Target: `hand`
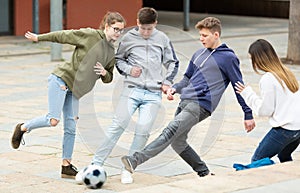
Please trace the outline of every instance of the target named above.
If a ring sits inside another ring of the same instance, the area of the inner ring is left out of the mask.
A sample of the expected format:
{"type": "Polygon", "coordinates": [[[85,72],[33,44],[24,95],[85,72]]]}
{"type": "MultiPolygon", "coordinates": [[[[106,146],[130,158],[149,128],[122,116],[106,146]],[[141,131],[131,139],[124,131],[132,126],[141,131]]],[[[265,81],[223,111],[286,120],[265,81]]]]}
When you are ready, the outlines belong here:
{"type": "Polygon", "coordinates": [[[136,78],[140,76],[142,72],[142,68],[138,66],[132,66],[130,73],[131,76],[136,78]]]}
{"type": "Polygon", "coordinates": [[[97,62],[95,66],[94,67],[94,72],[98,75],[100,75],[105,76],[107,72],[100,62],[97,62]]]}
{"type": "Polygon", "coordinates": [[[247,87],[245,85],[238,81],[239,82],[235,83],[235,88],[237,93],[239,94],[247,87]]]}
{"type": "Polygon", "coordinates": [[[164,94],[166,94],[168,89],[171,87],[168,85],[162,84],[162,85],[161,89],[164,94]]]}
{"type": "Polygon", "coordinates": [[[254,119],[250,119],[252,120],[245,120],[244,122],[244,126],[247,133],[251,131],[255,128],[256,125],[254,119]]]}
{"type": "Polygon", "coordinates": [[[167,95],[167,99],[170,100],[174,100],[174,96],[172,95],[174,95],[176,91],[175,88],[170,87],[170,89],[169,87],[166,93],[167,95]]]}
{"type": "Polygon", "coordinates": [[[35,42],[38,42],[38,38],[37,34],[33,33],[29,31],[28,30],[25,34],[25,36],[26,38],[35,42]]]}

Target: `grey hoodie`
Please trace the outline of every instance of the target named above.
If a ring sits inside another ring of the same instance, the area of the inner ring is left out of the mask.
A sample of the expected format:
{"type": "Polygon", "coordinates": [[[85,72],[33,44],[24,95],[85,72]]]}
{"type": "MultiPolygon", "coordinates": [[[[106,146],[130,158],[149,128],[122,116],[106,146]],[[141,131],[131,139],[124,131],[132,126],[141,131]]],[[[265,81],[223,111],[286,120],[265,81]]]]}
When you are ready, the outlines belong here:
{"type": "Polygon", "coordinates": [[[160,92],[162,84],[168,85],[172,85],[175,77],[178,71],[179,63],[177,59],[169,38],[162,32],[156,29],[152,33],[148,39],[144,39],[139,33],[137,27],[128,31],[122,38],[119,44],[116,56],[117,63],[116,66],[118,70],[121,74],[125,76],[124,82],[124,86],[129,86],[143,88],[155,92],[160,92]],[[140,76],[136,78],[131,76],[130,77],[130,73],[132,66],[138,66],[142,68],[142,72],[140,76]],[[165,74],[162,65],[167,69],[165,74]]]}

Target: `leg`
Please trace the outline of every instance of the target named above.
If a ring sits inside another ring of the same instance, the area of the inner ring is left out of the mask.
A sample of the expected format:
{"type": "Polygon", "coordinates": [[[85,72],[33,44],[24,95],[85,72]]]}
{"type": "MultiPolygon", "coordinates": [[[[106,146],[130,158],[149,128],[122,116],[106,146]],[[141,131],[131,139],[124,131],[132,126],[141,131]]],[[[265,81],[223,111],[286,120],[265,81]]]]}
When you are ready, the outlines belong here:
{"type": "Polygon", "coordinates": [[[173,121],[171,121],[167,127],[163,131],[160,136],[155,139],[155,140],[145,147],[142,151],[134,153],[132,156],[123,156],[122,160],[124,164],[129,171],[133,170],[139,165],[163,151],[176,137],[189,130],[196,124],[200,121],[199,116],[201,114],[205,114],[209,117],[209,113],[205,109],[199,108],[199,105],[197,103],[188,101],[182,101],[178,108],[182,109],[181,112],[176,115],[173,121]],[[126,163],[131,162],[128,164],[126,163]]]}
{"type": "Polygon", "coordinates": [[[138,107],[139,105],[138,101],[136,99],[138,96],[135,95],[136,93],[125,88],[121,96],[115,112],[115,114],[111,125],[106,132],[106,135],[104,140],[97,149],[92,161],[93,164],[101,165],[102,166],[114,147],[127,126],[129,124],[131,117],[138,107]]]}
{"type": "Polygon", "coordinates": [[[141,104],[139,107],[139,118],[136,127],[134,137],[129,153],[131,156],[134,152],[139,151],[144,147],[149,137],[152,126],[157,116],[161,103],[161,93],[155,93],[145,90],[145,94],[143,100],[142,98],[141,104]]]}
{"type": "Polygon", "coordinates": [[[268,157],[271,158],[277,154],[279,154],[290,142],[294,140],[293,137],[294,134],[290,131],[282,128],[280,127],[276,127],[278,128],[272,128],[266,135],[260,143],[255,152],[252,158],[252,162],[258,160],[268,157]]]}
{"type": "Polygon", "coordinates": [[[34,129],[44,127],[56,126],[57,125],[59,121],[61,116],[61,112],[63,108],[67,92],[67,89],[66,85],[63,80],[56,76],[52,74],[48,77],[48,111],[49,111],[47,115],[35,118],[27,122],[26,121],[22,127],[22,128],[28,132],[29,132],[34,129]]]}
{"type": "Polygon", "coordinates": [[[295,140],[290,143],[286,146],[284,148],[281,152],[278,153],[278,157],[281,163],[282,162],[291,161],[293,160],[291,155],[296,149],[299,145],[300,141],[300,131],[292,131],[295,132],[295,136],[294,134],[295,140]]]}
{"type": "Polygon", "coordinates": [[[13,136],[11,141],[13,148],[17,149],[19,146],[22,139],[23,134],[26,132],[30,132],[31,130],[39,128],[44,127],[56,126],[58,124],[61,114],[62,109],[64,104],[67,90],[65,83],[58,77],[54,75],[51,74],[48,78],[48,103],[49,107],[48,108],[49,111],[47,115],[41,116],[33,119],[24,123],[19,124],[15,127],[13,136]]]}
{"type": "Polygon", "coordinates": [[[61,177],[64,178],[75,178],[75,177],[78,172],[76,167],[71,164],[72,157],[75,140],[76,130],[76,122],[78,118],[78,114],[79,102],[73,95],[71,91],[67,91],[67,95],[65,101],[64,108],[63,106],[64,124],[64,132],[63,141],[62,166],[61,177]]]}
{"type": "MultiPolygon", "coordinates": [[[[205,176],[205,175],[209,174],[209,170],[204,161],[203,162],[199,156],[187,142],[188,134],[190,130],[186,130],[174,140],[171,145],[174,150],[175,150],[177,154],[179,154],[182,159],[192,167],[195,172],[201,177],[205,176]]],[[[206,111],[205,110],[203,114],[201,110],[200,113],[202,113],[199,118],[200,122],[206,118],[208,116],[206,111]]]]}
{"type": "Polygon", "coordinates": [[[63,165],[69,165],[71,161],[74,147],[76,131],[76,123],[78,116],[79,101],[73,95],[71,91],[68,91],[67,94],[64,105],[63,109],[64,123],[64,128],[63,145],[62,149],[63,149],[62,155],[63,161],[63,165]]]}

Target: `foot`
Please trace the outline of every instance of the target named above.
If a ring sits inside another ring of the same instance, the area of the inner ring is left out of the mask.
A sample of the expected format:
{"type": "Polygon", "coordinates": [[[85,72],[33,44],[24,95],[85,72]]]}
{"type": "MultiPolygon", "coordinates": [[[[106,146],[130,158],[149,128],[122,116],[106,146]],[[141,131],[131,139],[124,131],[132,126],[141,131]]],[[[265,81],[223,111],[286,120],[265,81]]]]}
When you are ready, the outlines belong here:
{"type": "Polygon", "coordinates": [[[125,184],[129,184],[133,183],[133,179],[131,174],[128,170],[124,169],[122,169],[121,176],[121,183],[125,184]]]}
{"type": "Polygon", "coordinates": [[[24,123],[21,123],[17,124],[14,130],[14,132],[11,140],[11,144],[14,149],[18,149],[20,145],[23,135],[26,131],[22,131],[21,128],[21,127],[23,124],[24,123]]]}
{"type": "Polygon", "coordinates": [[[121,159],[122,163],[124,164],[125,170],[126,170],[131,173],[133,173],[133,172],[135,168],[133,166],[129,156],[123,156],[121,159]]]}
{"type": "Polygon", "coordinates": [[[208,170],[203,170],[205,171],[198,172],[199,177],[204,177],[210,174],[210,175],[214,175],[216,174],[212,173],[208,170]]]}
{"type": "Polygon", "coordinates": [[[67,166],[62,166],[61,175],[62,178],[66,178],[75,179],[76,175],[78,172],[77,168],[71,164],[67,166]]]}

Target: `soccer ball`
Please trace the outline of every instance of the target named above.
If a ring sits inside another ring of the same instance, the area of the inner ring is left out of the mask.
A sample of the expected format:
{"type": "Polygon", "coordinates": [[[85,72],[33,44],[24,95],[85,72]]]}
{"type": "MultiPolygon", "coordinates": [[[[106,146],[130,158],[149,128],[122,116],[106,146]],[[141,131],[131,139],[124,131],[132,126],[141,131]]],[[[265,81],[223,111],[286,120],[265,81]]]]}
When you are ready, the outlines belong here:
{"type": "Polygon", "coordinates": [[[107,178],[107,175],[103,167],[96,165],[89,165],[78,172],[75,179],[78,184],[82,184],[83,183],[89,188],[95,189],[100,188],[102,187],[105,182],[107,178]]]}

